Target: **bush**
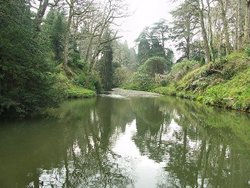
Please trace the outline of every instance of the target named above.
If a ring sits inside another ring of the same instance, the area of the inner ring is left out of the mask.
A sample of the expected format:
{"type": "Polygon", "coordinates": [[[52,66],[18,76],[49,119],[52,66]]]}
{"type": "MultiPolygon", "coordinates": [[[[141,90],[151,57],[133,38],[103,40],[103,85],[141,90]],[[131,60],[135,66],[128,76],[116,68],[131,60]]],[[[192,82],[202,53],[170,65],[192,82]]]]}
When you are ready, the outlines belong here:
{"type": "Polygon", "coordinates": [[[131,78],[132,77],[132,73],[131,70],[127,69],[129,68],[123,67],[118,67],[120,68],[116,68],[114,74],[113,86],[114,85],[116,87],[122,86],[127,84],[131,78]]]}
{"type": "Polygon", "coordinates": [[[135,73],[130,83],[126,84],[124,87],[124,88],[129,89],[140,90],[145,91],[149,91],[156,87],[156,85],[152,77],[147,74],[139,72],[138,72],[136,73],[135,73]]]}
{"type": "Polygon", "coordinates": [[[250,56],[250,46],[249,46],[245,48],[245,52],[248,57],[250,56]]]}
{"type": "Polygon", "coordinates": [[[174,64],[170,73],[168,77],[168,79],[172,80],[177,81],[180,79],[189,72],[199,67],[200,67],[200,63],[196,61],[194,61],[184,60],[184,61],[174,64]]]}
{"type": "Polygon", "coordinates": [[[169,70],[171,66],[172,65],[169,65],[167,66],[167,60],[165,58],[156,56],[150,58],[142,65],[141,69],[144,73],[148,74],[152,77],[154,77],[155,74],[163,74],[166,69],[166,67],[168,67],[169,70]]]}

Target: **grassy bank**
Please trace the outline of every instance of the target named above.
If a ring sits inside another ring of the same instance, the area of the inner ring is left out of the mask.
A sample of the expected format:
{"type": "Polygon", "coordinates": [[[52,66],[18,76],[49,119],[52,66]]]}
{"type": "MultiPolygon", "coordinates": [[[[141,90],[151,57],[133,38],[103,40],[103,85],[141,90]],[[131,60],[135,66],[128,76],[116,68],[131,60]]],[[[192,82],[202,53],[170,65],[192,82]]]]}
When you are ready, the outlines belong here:
{"type": "Polygon", "coordinates": [[[153,89],[154,92],[159,93],[165,95],[170,95],[197,100],[205,104],[249,112],[250,112],[250,58],[244,53],[234,53],[224,58],[219,59],[214,62],[201,66],[197,63],[193,63],[192,66],[187,66],[189,62],[182,62],[177,64],[173,66],[172,70],[167,76],[166,80],[168,84],[164,87],[158,87],[153,89]]]}
{"type": "Polygon", "coordinates": [[[67,89],[66,94],[67,92],[67,97],[70,98],[88,98],[96,96],[96,93],[94,91],[77,86],[73,85],[67,89]]]}
{"type": "Polygon", "coordinates": [[[88,98],[96,96],[96,92],[93,90],[87,89],[81,86],[74,83],[75,78],[77,75],[77,74],[73,72],[74,75],[68,76],[66,76],[65,71],[61,71],[58,73],[59,85],[58,87],[61,87],[65,98],[88,98]]]}

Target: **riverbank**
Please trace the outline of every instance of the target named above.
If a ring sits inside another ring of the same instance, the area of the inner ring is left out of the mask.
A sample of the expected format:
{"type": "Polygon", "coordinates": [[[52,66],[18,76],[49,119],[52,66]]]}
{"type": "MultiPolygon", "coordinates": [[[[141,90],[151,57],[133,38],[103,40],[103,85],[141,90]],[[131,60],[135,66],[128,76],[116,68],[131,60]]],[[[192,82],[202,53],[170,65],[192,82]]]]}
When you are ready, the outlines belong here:
{"type": "Polygon", "coordinates": [[[224,108],[247,112],[250,113],[250,58],[248,54],[244,52],[236,52],[224,57],[216,60],[207,64],[203,65],[196,61],[191,61],[185,60],[181,62],[174,64],[169,73],[165,75],[162,75],[160,79],[156,77],[152,78],[144,75],[145,79],[135,80],[137,79],[131,79],[132,81],[124,85],[124,88],[129,89],[149,91],[164,95],[169,95],[198,101],[204,104],[224,108]],[[141,87],[146,86],[148,87],[141,87]]]}
{"type": "Polygon", "coordinates": [[[185,73],[180,73],[180,71],[172,70],[168,77],[168,82],[171,83],[164,87],[157,87],[152,91],[165,95],[170,95],[189,99],[196,100],[203,103],[208,105],[231,109],[241,111],[250,112],[250,62],[249,58],[243,53],[234,53],[224,58],[199,67],[191,67],[187,68],[185,73]]]}

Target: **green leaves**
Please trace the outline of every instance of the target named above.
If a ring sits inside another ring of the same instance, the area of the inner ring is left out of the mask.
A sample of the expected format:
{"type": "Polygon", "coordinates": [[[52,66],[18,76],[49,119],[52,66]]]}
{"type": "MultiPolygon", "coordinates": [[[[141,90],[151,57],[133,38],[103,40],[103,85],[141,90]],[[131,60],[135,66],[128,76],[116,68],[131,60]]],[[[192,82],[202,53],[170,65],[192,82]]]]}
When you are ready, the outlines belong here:
{"type": "Polygon", "coordinates": [[[40,43],[39,38],[36,38],[34,34],[33,20],[31,18],[31,13],[23,0],[14,1],[11,0],[2,2],[0,12],[4,12],[4,16],[0,18],[1,23],[5,23],[5,27],[1,28],[0,33],[1,46],[0,47],[0,100],[0,115],[11,116],[28,116],[35,112],[37,113],[44,108],[56,105],[59,98],[59,91],[53,86],[56,81],[53,73],[54,71],[54,67],[46,61],[46,51],[40,43]]]}

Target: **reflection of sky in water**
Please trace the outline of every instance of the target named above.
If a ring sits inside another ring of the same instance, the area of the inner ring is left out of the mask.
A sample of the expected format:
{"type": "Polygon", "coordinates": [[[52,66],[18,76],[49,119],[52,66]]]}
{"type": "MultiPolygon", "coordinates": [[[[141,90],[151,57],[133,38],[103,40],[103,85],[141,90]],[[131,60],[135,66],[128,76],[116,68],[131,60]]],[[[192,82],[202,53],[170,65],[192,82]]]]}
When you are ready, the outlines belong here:
{"type": "Polygon", "coordinates": [[[39,182],[43,182],[39,185],[44,188],[49,188],[53,186],[54,187],[62,187],[65,182],[66,178],[66,169],[64,168],[54,168],[51,170],[41,170],[41,174],[39,178],[39,182]]]}
{"type": "MultiPolygon", "coordinates": [[[[119,163],[119,168],[124,169],[130,174],[130,176],[134,181],[134,186],[137,188],[152,188],[157,187],[164,177],[165,180],[169,178],[168,176],[168,172],[163,169],[168,161],[168,157],[166,155],[165,161],[158,163],[151,159],[146,155],[142,155],[133,140],[133,136],[137,134],[136,124],[136,120],[131,121],[133,122],[127,124],[124,132],[117,131],[115,137],[115,141],[111,150],[121,157],[115,159],[109,156],[109,160],[119,163]]],[[[46,170],[40,169],[40,174],[39,181],[42,182],[42,187],[51,187],[52,184],[55,187],[62,187],[65,181],[66,177],[65,167],[60,168],[54,168],[51,170],[46,170]]],[[[163,126],[164,131],[162,135],[162,141],[174,143],[180,143],[183,141],[176,138],[176,134],[177,134],[183,131],[181,126],[179,126],[173,119],[169,125],[165,124],[163,126]]],[[[187,140],[190,148],[198,149],[201,142],[193,141],[188,138],[187,140]]],[[[76,140],[73,147],[73,151],[76,156],[80,157],[81,150],[78,145],[78,141],[76,140]]],[[[70,163],[68,167],[70,171],[74,171],[74,165],[70,163]]],[[[89,136],[90,144],[94,147],[92,137],[89,136]]],[[[29,186],[32,187],[32,181],[29,186]]]]}
{"type": "Polygon", "coordinates": [[[175,138],[175,134],[180,132],[182,131],[182,127],[177,124],[173,119],[170,124],[167,128],[167,130],[166,134],[162,135],[162,140],[167,141],[177,142],[178,141],[176,137],[175,138]]]}
{"type": "Polygon", "coordinates": [[[136,133],[137,132],[136,127],[136,121],[135,119],[132,123],[127,125],[126,128],[125,132],[121,134],[114,146],[113,151],[118,154],[121,155],[121,166],[129,166],[132,168],[134,176],[135,176],[135,187],[139,187],[148,188],[156,187],[157,183],[157,178],[161,172],[162,173],[164,172],[163,168],[164,166],[148,158],[148,156],[142,156],[139,151],[139,150],[133,141],[132,138],[136,133]]]}
{"type": "Polygon", "coordinates": [[[136,98],[132,100],[116,99],[120,96],[102,97],[97,100],[91,100],[69,101],[58,117],[63,118],[55,121],[34,121],[14,126],[9,125],[0,129],[0,188],[25,187],[47,187],[85,187],[89,188],[118,187],[152,188],[159,187],[225,187],[231,188],[238,187],[249,187],[250,158],[249,147],[249,118],[232,113],[219,113],[197,107],[195,113],[191,112],[188,104],[162,102],[157,99],[136,98]]]}

